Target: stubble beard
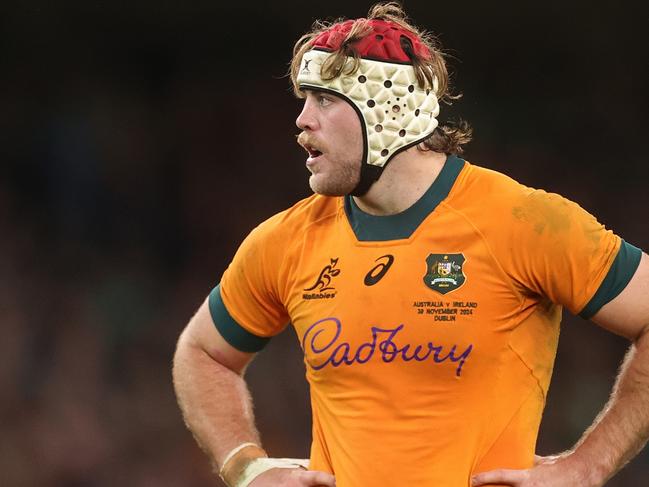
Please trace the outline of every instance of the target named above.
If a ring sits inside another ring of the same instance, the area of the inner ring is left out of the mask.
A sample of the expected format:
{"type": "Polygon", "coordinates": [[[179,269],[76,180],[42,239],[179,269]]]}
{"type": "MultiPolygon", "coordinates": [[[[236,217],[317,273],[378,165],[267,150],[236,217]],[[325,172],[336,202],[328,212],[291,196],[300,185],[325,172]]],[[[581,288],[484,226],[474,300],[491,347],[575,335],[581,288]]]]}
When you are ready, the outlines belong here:
{"type": "Polygon", "coordinates": [[[322,173],[312,174],[309,179],[309,184],[313,192],[325,196],[342,196],[350,194],[358,184],[360,180],[360,163],[355,163],[351,161],[347,161],[326,175],[322,173]]]}

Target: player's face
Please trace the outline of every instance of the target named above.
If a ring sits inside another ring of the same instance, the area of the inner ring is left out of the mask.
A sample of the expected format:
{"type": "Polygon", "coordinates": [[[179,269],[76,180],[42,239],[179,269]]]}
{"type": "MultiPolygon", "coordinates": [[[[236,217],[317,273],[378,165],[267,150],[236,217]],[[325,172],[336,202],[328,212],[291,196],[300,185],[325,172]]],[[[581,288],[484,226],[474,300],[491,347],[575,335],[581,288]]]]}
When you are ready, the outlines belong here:
{"type": "Polygon", "coordinates": [[[297,126],[302,130],[297,142],[306,149],[309,155],[306,164],[311,174],[309,181],[311,189],[317,193],[329,196],[338,196],[348,194],[356,187],[360,178],[361,161],[363,150],[360,119],[350,104],[335,95],[314,91],[307,91],[304,106],[296,121],[297,126]]]}

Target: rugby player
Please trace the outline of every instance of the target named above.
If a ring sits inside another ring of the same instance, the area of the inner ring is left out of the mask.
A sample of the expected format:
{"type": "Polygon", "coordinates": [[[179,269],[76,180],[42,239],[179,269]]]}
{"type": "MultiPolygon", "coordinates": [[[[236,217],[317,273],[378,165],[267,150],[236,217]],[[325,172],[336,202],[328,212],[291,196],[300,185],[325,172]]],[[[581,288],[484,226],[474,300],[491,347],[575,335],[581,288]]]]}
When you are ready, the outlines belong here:
{"type": "Polygon", "coordinates": [[[644,446],[649,432],[649,260],[646,254],[605,228],[579,206],[559,196],[523,186],[504,175],[467,162],[460,155],[471,134],[468,125],[438,125],[439,102],[450,97],[445,61],[433,38],[411,25],[397,3],[374,5],[367,18],[317,25],[296,43],[291,69],[292,86],[305,103],[298,117],[299,143],[308,153],[309,183],[315,194],[257,226],[244,241],[220,281],[181,334],[175,357],[174,381],[179,403],[188,425],[228,486],[409,486],[450,487],[476,485],[547,486],[601,486],[644,446]],[[535,458],[535,443],[556,352],[562,306],[633,342],[607,406],[573,449],[551,457],[535,458]],[[243,372],[255,354],[290,322],[295,329],[304,353],[313,411],[312,444],[309,461],[268,458],[257,434],[243,372]]]}

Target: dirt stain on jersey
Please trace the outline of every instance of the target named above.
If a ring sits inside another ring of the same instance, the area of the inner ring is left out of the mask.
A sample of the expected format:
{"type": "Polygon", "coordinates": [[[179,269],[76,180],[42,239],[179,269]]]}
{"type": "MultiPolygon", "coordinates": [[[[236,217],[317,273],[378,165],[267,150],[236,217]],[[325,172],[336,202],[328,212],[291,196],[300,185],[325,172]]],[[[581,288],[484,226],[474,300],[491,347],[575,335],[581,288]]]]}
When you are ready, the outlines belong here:
{"type": "Polygon", "coordinates": [[[596,219],[577,204],[557,194],[546,192],[542,190],[535,190],[525,196],[521,204],[512,208],[512,214],[515,219],[532,225],[535,232],[539,235],[546,233],[551,236],[571,238],[568,234],[571,230],[574,232],[578,229],[572,228],[575,224],[590,244],[589,253],[595,253],[599,249],[602,236],[602,226],[596,219]]]}
{"type": "Polygon", "coordinates": [[[558,195],[540,190],[536,190],[527,195],[521,205],[512,208],[512,214],[514,218],[532,225],[536,233],[540,235],[547,231],[554,234],[570,231],[571,221],[570,215],[574,210],[574,204],[558,195]]]}

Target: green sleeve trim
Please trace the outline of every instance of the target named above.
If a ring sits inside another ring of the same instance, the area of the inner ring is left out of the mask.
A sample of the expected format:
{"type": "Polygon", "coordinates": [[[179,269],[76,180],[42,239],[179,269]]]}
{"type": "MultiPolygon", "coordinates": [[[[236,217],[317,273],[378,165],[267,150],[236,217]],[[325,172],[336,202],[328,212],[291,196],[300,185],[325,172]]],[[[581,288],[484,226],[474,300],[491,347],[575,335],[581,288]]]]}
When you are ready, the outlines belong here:
{"type": "Polygon", "coordinates": [[[638,267],[642,256],[642,251],[638,248],[622,240],[621,246],[615,259],[601,285],[589,302],[579,314],[582,318],[589,319],[594,315],[606,304],[618,296],[627,285],[631,279],[638,267]]]}
{"type": "Polygon", "coordinates": [[[234,320],[225,306],[222,300],[219,283],[211,292],[209,296],[209,308],[212,319],[216,327],[225,340],[235,348],[243,352],[252,353],[258,352],[264,348],[271,338],[260,337],[251,333],[234,320]]]}

